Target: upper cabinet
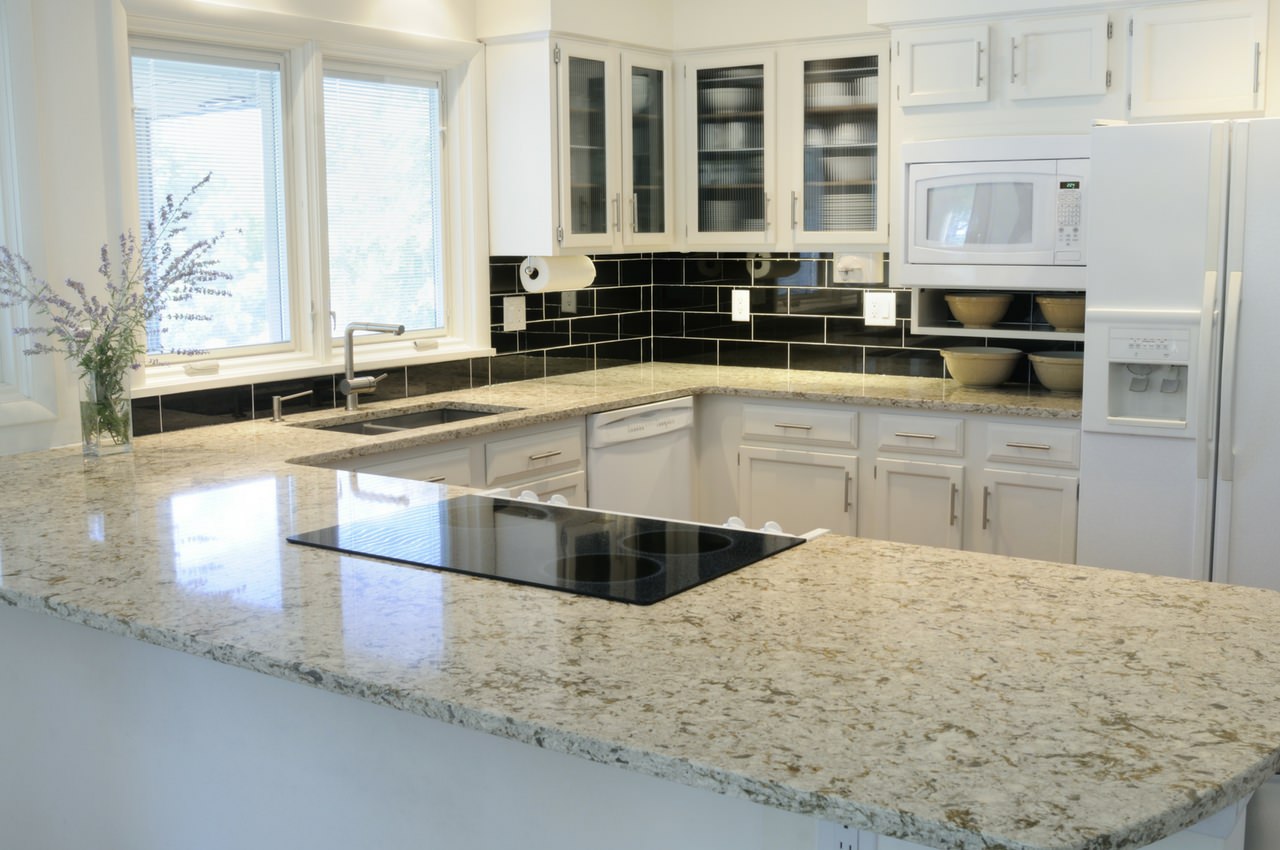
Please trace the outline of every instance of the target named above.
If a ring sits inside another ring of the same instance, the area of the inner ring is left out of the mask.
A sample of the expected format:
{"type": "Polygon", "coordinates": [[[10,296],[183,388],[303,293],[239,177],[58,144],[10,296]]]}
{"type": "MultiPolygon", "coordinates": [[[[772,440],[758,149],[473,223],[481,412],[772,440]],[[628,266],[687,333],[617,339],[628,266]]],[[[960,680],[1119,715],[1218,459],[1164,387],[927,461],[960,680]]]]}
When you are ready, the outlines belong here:
{"type": "Polygon", "coordinates": [[[700,56],[686,60],[684,67],[686,135],[684,142],[686,174],[686,240],[691,244],[747,245],[760,247],[772,245],[777,235],[776,151],[775,147],[776,93],[774,50],[763,50],[757,53],[700,56]]]}
{"type": "Polygon", "coordinates": [[[685,212],[687,244],[702,246],[753,246],[781,250],[886,242],[885,158],[878,155],[887,112],[886,50],[878,40],[693,56],[685,58],[685,212]]]}
{"type": "Polygon", "coordinates": [[[1028,99],[1105,94],[1108,86],[1107,50],[1108,36],[1108,19],[1106,13],[1065,17],[1016,20],[1003,27],[1009,50],[1009,97],[1013,99],[1028,99]]]}
{"type": "Polygon", "coordinates": [[[499,254],[601,253],[673,245],[672,185],[671,64],[669,57],[574,40],[544,39],[493,43],[487,47],[490,207],[490,253],[499,254]]]}
{"type": "Polygon", "coordinates": [[[895,97],[903,107],[982,102],[989,99],[990,28],[984,24],[907,30],[895,33],[893,39],[895,97]]]}
{"type": "Polygon", "coordinates": [[[1155,117],[1261,113],[1265,104],[1267,0],[1233,0],[1229,2],[1202,2],[1137,9],[1130,18],[1132,91],[1129,113],[1135,117],[1155,117]]]}
{"type": "Polygon", "coordinates": [[[1017,100],[1105,94],[1109,81],[1107,62],[1108,16],[1104,13],[1060,17],[1018,19],[991,24],[896,30],[893,37],[894,71],[894,95],[900,106],[909,107],[986,102],[992,99],[992,82],[1001,87],[1010,100],[1017,100]]]}

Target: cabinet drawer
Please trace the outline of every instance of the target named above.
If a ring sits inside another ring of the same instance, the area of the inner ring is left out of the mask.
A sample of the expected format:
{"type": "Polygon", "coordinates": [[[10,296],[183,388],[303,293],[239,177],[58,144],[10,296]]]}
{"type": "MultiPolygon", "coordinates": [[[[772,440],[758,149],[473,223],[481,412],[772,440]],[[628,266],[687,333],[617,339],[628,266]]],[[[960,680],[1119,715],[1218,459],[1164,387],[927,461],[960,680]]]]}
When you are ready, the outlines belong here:
{"type": "Polygon", "coordinates": [[[1078,429],[1012,424],[990,424],[987,429],[987,461],[993,462],[1074,468],[1079,465],[1079,448],[1080,434],[1078,429]]]}
{"type": "Polygon", "coordinates": [[[462,447],[368,464],[360,467],[359,471],[457,486],[472,486],[470,448],[462,447]]]}
{"type": "Polygon", "coordinates": [[[856,448],[858,416],[855,411],[778,405],[746,404],[743,410],[743,422],[742,435],[744,439],[807,445],[826,445],[856,448]]]}
{"type": "Polygon", "coordinates": [[[964,454],[964,419],[945,417],[883,415],[879,417],[878,438],[879,450],[913,454],[960,456],[964,454]]]}
{"type": "Polygon", "coordinates": [[[584,455],[584,432],[580,426],[570,426],[555,430],[492,441],[485,446],[486,484],[490,486],[510,483],[533,477],[542,478],[576,469],[582,466],[584,455]]]}

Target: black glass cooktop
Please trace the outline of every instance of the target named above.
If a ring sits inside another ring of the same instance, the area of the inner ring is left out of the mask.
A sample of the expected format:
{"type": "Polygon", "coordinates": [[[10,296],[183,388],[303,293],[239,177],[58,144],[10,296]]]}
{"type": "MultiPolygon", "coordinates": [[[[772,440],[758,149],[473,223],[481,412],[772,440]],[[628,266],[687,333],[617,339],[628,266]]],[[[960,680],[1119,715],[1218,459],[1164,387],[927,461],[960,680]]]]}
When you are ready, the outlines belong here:
{"type": "Polygon", "coordinates": [[[635,604],[651,604],[804,542],[804,538],[482,496],[465,496],[288,537],[290,542],[343,552],[481,576],[635,604]]]}

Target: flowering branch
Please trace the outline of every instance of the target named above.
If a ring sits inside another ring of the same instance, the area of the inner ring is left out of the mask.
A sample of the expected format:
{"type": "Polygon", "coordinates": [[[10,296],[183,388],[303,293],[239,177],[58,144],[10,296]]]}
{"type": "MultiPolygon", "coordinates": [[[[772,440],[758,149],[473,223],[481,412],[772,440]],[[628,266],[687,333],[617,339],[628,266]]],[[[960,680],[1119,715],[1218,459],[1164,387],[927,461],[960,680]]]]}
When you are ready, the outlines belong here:
{"type": "MultiPolygon", "coordinates": [[[[68,278],[58,290],[36,275],[25,258],[0,246],[0,309],[25,304],[44,314],[45,324],[15,328],[15,334],[31,340],[23,352],[27,354],[62,353],[79,365],[83,376],[138,367],[146,351],[145,332],[148,323],[156,319],[208,320],[212,317],[172,309],[197,295],[230,296],[230,292],[213,284],[232,276],[218,269],[213,252],[223,234],[200,240],[177,252],[172,241],[184,231],[192,213],[187,207],[194,194],[212,178],[208,174],[180,199],[168,194],[154,221],[147,222],[140,240],[131,231],[121,235],[114,262],[106,243],[101,247],[99,273],[106,281],[105,299],[89,293],[84,283],[68,278]]],[[[172,354],[200,354],[204,351],[188,349],[165,352],[172,354]]]]}

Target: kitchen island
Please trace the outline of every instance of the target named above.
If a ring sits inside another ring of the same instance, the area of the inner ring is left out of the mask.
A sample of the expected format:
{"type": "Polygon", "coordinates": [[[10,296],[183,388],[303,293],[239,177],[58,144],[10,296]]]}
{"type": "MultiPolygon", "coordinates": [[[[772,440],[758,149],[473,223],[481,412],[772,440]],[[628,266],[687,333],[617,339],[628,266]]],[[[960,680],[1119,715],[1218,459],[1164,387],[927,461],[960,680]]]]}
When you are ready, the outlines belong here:
{"type": "MultiPolygon", "coordinates": [[[[647,608],[289,546],[286,535],[448,497],[443,487],[296,464],[440,439],[438,433],[364,438],[257,421],[140,438],[134,455],[85,468],[73,450],[0,458],[7,489],[0,502],[0,673],[3,679],[0,816],[31,847],[71,845],[36,840],[66,811],[81,813],[104,847],[237,846],[234,823],[268,824],[273,813],[302,836],[308,824],[354,824],[372,846],[397,846],[366,819],[400,816],[427,846],[499,846],[492,820],[516,816],[529,847],[584,847],[615,822],[618,847],[784,846],[816,817],[935,847],[1116,848],[1147,846],[1242,800],[1280,766],[1280,593],[828,535],[647,608]],[[90,771],[90,785],[71,781],[68,758],[90,771]],[[249,763],[230,774],[224,754],[249,763]],[[311,799],[314,810],[290,811],[291,802],[311,799]],[[296,773],[280,762],[312,758],[296,773]],[[262,811],[242,808],[256,794],[262,811]],[[440,840],[420,831],[438,823],[440,840]]],[[[445,429],[460,435],[695,391],[1062,418],[1077,416],[1070,399],[961,390],[941,381],[651,365],[447,394],[462,400],[519,406],[525,410],[445,429]]]]}

